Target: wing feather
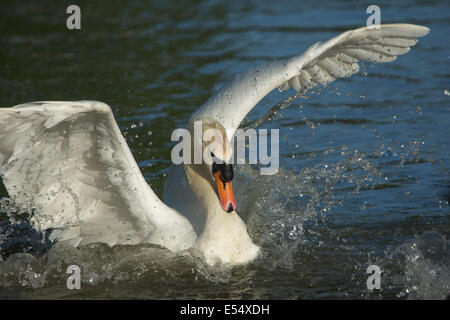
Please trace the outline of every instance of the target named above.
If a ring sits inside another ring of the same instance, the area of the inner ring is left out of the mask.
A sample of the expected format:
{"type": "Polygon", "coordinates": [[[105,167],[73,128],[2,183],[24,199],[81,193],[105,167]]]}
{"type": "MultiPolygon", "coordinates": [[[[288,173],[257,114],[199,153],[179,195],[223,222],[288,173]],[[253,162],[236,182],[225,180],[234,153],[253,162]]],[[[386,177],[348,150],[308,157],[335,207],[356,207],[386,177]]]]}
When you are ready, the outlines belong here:
{"type": "Polygon", "coordinates": [[[237,76],[214,95],[191,117],[191,121],[209,118],[219,121],[227,129],[227,134],[230,139],[241,122],[251,109],[266,95],[275,88],[282,90],[292,88],[303,93],[307,90],[319,85],[325,86],[339,78],[351,76],[359,71],[359,61],[383,62],[393,61],[400,55],[407,53],[417,42],[417,38],[426,35],[430,30],[426,27],[409,24],[385,24],[378,29],[371,27],[365,27],[345,32],[323,43],[316,43],[302,54],[286,60],[272,62],[249,70],[237,76]]]}
{"type": "Polygon", "coordinates": [[[181,241],[169,243],[154,237],[158,230],[174,228],[180,238],[183,230],[192,237],[192,228],[186,219],[160,201],[145,181],[114,119],[113,113],[108,105],[96,101],[62,102],[30,102],[11,108],[0,108],[0,174],[10,195],[17,203],[28,204],[36,208],[38,213],[31,220],[39,230],[53,229],[52,236],[59,240],[69,240],[75,244],[84,244],[92,242],[105,242],[111,245],[118,244],[134,244],[144,242],[158,243],[172,249],[192,245],[192,241],[181,241]]]}

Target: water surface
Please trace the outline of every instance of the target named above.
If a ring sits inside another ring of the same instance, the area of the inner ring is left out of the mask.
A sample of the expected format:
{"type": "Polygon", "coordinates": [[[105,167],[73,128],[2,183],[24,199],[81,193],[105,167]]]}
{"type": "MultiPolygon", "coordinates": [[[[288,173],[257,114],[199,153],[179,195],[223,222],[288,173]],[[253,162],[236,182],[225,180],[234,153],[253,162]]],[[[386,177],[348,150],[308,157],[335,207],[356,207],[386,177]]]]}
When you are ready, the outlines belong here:
{"type": "MultiPolygon", "coordinates": [[[[273,176],[260,176],[258,168],[248,165],[238,166],[235,187],[241,214],[246,221],[252,238],[263,247],[261,257],[249,265],[226,269],[211,268],[188,254],[176,255],[151,245],[109,247],[102,244],[94,244],[80,250],[58,244],[50,248],[42,235],[36,233],[3,201],[0,242],[0,298],[203,298],[250,299],[349,298],[376,299],[381,298],[446,299],[450,290],[449,217],[450,180],[449,172],[450,80],[450,4],[445,1],[420,1],[379,2],[382,23],[403,22],[425,25],[432,30],[410,52],[391,63],[378,65],[365,64],[360,73],[347,79],[341,79],[324,89],[296,100],[257,128],[280,128],[280,172],[273,176]],[[366,286],[366,268],[373,263],[381,267],[383,289],[370,292],[366,286]],[[82,267],[82,290],[66,289],[66,269],[71,263],[82,267]]],[[[99,100],[109,104],[145,177],[160,197],[170,163],[171,131],[184,125],[192,112],[233,75],[256,65],[298,54],[317,41],[324,41],[341,32],[365,25],[367,4],[355,1],[316,1],[308,3],[297,1],[131,1],[127,3],[99,1],[80,1],[83,29],[69,32],[66,27],[66,6],[49,1],[2,1],[0,8],[0,106],[5,107],[36,100],[99,100]]],[[[273,91],[245,119],[250,123],[263,117],[270,108],[294,93],[273,91]]]]}

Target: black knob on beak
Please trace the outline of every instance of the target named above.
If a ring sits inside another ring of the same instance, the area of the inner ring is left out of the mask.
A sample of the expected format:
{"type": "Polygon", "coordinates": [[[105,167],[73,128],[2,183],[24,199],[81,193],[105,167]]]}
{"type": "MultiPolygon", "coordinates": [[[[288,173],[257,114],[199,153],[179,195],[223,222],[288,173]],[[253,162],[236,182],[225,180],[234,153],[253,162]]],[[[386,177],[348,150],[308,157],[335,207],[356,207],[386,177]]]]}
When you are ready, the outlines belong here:
{"type": "Polygon", "coordinates": [[[234,177],[233,168],[231,164],[224,164],[221,169],[221,175],[224,182],[230,182],[233,178],[234,177]]]}
{"type": "Polygon", "coordinates": [[[223,182],[231,182],[234,176],[233,168],[231,164],[217,164],[214,162],[213,161],[212,170],[213,176],[216,172],[220,171],[220,177],[222,181],[223,182]]]}

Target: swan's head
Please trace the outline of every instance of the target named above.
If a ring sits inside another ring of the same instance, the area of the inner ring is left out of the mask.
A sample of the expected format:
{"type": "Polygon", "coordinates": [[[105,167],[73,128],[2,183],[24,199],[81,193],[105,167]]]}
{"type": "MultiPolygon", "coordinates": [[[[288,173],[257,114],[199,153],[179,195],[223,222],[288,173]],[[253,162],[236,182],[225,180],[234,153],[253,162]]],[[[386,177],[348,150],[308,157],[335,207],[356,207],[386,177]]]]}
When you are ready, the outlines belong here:
{"type": "Polygon", "coordinates": [[[217,121],[206,119],[201,120],[201,137],[199,137],[200,126],[197,122],[198,127],[196,133],[195,126],[190,128],[194,135],[194,147],[195,154],[195,146],[202,146],[202,165],[206,170],[207,173],[203,174],[203,177],[208,180],[215,191],[217,198],[223,210],[230,213],[235,210],[237,205],[232,186],[232,181],[234,176],[233,167],[231,163],[232,155],[232,148],[227,137],[226,131],[222,125],[217,121]]]}

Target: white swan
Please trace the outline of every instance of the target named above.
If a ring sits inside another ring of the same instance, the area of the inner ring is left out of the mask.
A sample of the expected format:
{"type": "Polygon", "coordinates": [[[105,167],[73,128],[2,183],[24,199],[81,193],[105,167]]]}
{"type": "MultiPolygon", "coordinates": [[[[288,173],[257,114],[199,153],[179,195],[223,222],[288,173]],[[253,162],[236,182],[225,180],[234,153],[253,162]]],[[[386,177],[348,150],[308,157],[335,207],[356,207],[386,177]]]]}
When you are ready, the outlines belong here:
{"type": "MultiPolygon", "coordinates": [[[[51,238],[70,242],[76,246],[94,242],[105,242],[111,245],[120,244],[155,243],[174,251],[195,247],[209,264],[221,263],[240,264],[249,262],[257,256],[259,249],[250,238],[244,223],[236,212],[225,212],[229,206],[235,207],[231,192],[221,206],[218,196],[215,179],[223,179],[222,172],[214,177],[209,165],[194,165],[174,166],[167,180],[165,195],[171,208],[158,199],[143,177],[115,121],[110,107],[104,103],[91,101],[63,102],[30,102],[10,108],[0,108],[0,174],[11,197],[19,204],[32,204],[39,212],[32,218],[34,225],[42,230],[52,230],[51,238]]],[[[417,42],[416,38],[426,35],[430,30],[426,27],[407,24],[382,25],[379,29],[361,28],[343,33],[324,43],[316,43],[304,53],[287,60],[272,62],[238,75],[205,103],[190,119],[190,125],[195,120],[203,120],[204,128],[218,127],[229,139],[249,111],[267,94],[275,88],[286,89],[291,87],[298,91],[329,83],[340,77],[347,77],[359,71],[358,60],[386,62],[395,60],[397,55],[405,54],[417,42]]],[[[214,149],[217,157],[226,161],[230,156],[214,149]]]]}

